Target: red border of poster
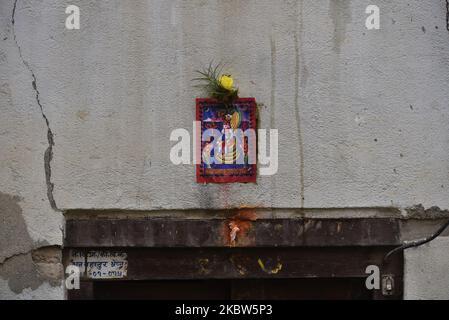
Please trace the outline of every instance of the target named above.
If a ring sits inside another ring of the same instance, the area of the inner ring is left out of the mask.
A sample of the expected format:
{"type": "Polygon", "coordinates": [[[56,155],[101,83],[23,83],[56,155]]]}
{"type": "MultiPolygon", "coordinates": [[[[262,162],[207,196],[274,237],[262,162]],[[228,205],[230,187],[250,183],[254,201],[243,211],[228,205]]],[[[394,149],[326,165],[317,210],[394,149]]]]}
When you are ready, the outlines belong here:
{"type": "MultiPolygon", "coordinates": [[[[216,175],[204,176],[202,173],[202,164],[196,164],[196,175],[197,183],[232,183],[236,182],[245,183],[255,183],[257,174],[257,164],[247,164],[248,174],[242,175],[230,175],[225,173],[226,169],[223,169],[223,175],[216,175]]],[[[233,101],[234,106],[240,103],[250,104],[250,124],[249,128],[253,129],[257,134],[256,106],[256,102],[255,98],[239,98],[233,101]]],[[[214,99],[208,98],[196,98],[196,120],[201,122],[203,122],[201,109],[203,104],[207,103],[209,107],[214,104],[221,105],[221,103],[214,99]]],[[[203,163],[202,154],[202,145],[201,141],[202,127],[198,130],[196,138],[199,142],[200,152],[197,153],[200,155],[201,163],[203,163]]]]}

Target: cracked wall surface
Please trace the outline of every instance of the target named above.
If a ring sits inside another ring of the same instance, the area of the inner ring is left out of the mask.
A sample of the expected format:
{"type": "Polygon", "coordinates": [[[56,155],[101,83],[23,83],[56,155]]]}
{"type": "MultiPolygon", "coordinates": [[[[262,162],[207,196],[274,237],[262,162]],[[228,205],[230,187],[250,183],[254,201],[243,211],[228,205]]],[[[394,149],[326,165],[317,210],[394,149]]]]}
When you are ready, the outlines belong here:
{"type": "Polygon", "coordinates": [[[22,54],[21,47],[17,39],[15,29],[15,18],[18,0],[15,0],[14,2],[11,19],[12,30],[13,38],[17,46],[17,47],[21,61],[28,70],[32,79],[31,84],[32,87],[35,92],[35,96],[36,102],[40,109],[43,118],[47,127],[47,134],[48,146],[44,154],[44,164],[46,181],[47,189],[47,196],[51,206],[54,210],[58,210],[54,199],[53,192],[54,185],[51,181],[51,161],[53,157],[53,148],[54,144],[53,133],[51,129],[49,121],[45,113],[44,108],[40,100],[40,93],[38,89],[36,76],[32,69],[30,65],[25,59],[22,54]]]}
{"type": "Polygon", "coordinates": [[[26,61],[27,54],[22,54],[20,46],[22,41],[27,42],[27,37],[21,38],[15,33],[23,28],[16,25],[25,19],[17,16],[16,1],[1,1],[0,6],[0,164],[0,249],[0,299],[61,299],[65,296],[61,285],[62,269],[60,254],[62,242],[62,214],[53,209],[51,199],[48,195],[48,171],[46,167],[48,163],[51,134],[48,121],[45,117],[39,95],[36,75],[32,70],[32,64],[26,61]],[[42,258],[44,251],[47,258],[42,258]]]}
{"type": "MultiPolygon", "coordinates": [[[[449,208],[449,142],[447,138],[448,116],[449,40],[446,24],[445,1],[376,1],[381,9],[381,31],[368,31],[365,27],[367,1],[328,1],[137,1],[132,5],[119,1],[93,4],[89,1],[79,1],[81,12],[81,31],[70,31],[57,26],[62,23],[64,2],[34,5],[21,11],[20,15],[36,15],[35,19],[18,23],[25,30],[38,30],[23,49],[38,76],[42,102],[47,111],[55,138],[52,178],[56,203],[62,209],[84,208],[153,210],[176,209],[224,208],[245,206],[282,208],[409,207],[421,204],[426,208],[437,206],[443,210],[449,208]],[[226,61],[240,88],[242,96],[254,96],[262,106],[260,112],[260,127],[279,129],[279,172],[273,176],[258,176],[258,184],[196,185],[194,166],[172,164],[169,159],[171,130],[178,128],[191,129],[194,118],[194,99],[199,93],[191,86],[194,70],[208,64],[211,59],[226,61]]],[[[19,32],[19,38],[27,37],[19,32]]]]}
{"type": "MultiPolygon", "coordinates": [[[[162,211],[169,216],[173,209],[180,216],[190,217],[191,210],[224,209],[235,207],[255,207],[288,216],[295,215],[298,209],[306,208],[321,216],[356,217],[374,217],[397,216],[415,219],[435,219],[449,216],[449,112],[449,40],[446,1],[374,1],[381,8],[381,31],[365,30],[366,6],[374,3],[365,0],[323,1],[252,0],[244,1],[164,0],[132,1],[57,1],[5,0],[0,2],[0,214],[0,298],[63,298],[63,289],[57,285],[59,262],[53,258],[44,263],[36,257],[36,250],[52,250],[54,257],[62,243],[62,210],[97,209],[162,211]],[[174,166],[169,159],[171,130],[182,127],[192,132],[195,96],[201,94],[190,86],[195,71],[213,60],[227,62],[243,96],[254,96],[261,105],[259,127],[279,129],[279,172],[273,176],[258,176],[258,184],[196,185],[194,166],[174,166]],[[70,4],[79,5],[81,12],[81,30],[65,30],[65,8],[70,4]],[[30,275],[26,278],[11,271],[21,264],[30,275]]],[[[419,270],[408,268],[410,275],[419,270]]]]}

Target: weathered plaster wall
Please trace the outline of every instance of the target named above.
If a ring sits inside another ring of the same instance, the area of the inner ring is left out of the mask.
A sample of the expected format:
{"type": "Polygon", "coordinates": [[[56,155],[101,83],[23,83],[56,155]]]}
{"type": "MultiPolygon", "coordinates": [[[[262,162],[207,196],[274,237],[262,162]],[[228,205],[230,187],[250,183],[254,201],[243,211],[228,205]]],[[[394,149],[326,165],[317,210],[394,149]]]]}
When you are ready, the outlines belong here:
{"type": "Polygon", "coordinates": [[[37,92],[32,85],[33,80],[32,65],[28,63],[29,56],[25,54],[21,57],[19,47],[28,38],[15,37],[12,12],[14,5],[14,1],[0,1],[0,8],[0,177],[0,299],[19,298],[63,298],[63,290],[61,284],[62,271],[60,246],[62,242],[62,214],[51,208],[48,198],[44,158],[48,149],[47,126],[38,102],[37,92]]]}
{"type": "Polygon", "coordinates": [[[449,237],[440,237],[427,244],[417,248],[411,248],[405,252],[405,260],[404,299],[449,299],[449,237]]]}
{"type": "Polygon", "coordinates": [[[449,67],[449,37],[446,28],[446,9],[444,1],[404,1],[375,1],[381,9],[381,31],[368,31],[365,27],[365,7],[373,1],[138,1],[130,5],[127,1],[77,2],[81,9],[81,31],[68,31],[62,27],[64,2],[29,7],[19,4],[18,27],[19,38],[28,40],[23,49],[39,78],[43,102],[55,135],[53,174],[55,200],[61,208],[182,209],[245,206],[295,208],[300,207],[345,207],[412,206],[418,204],[448,208],[449,142],[448,138],[449,116],[447,111],[449,67]],[[192,88],[193,71],[207,64],[212,59],[228,61],[230,71],[237,79],[243,96],[254,96],[265,105],[261,110],[261,127],[279,129],[279,170],[277,176],[259,177],[257,185],[196,185],[193,166],[175,166],[169,161],[170,132],[177,127],[191,128],[194,117],[194,99],[199,93],[192,88]],[[36,30],[32,37],[25,35],[29,30],[36,30]]]}
{"type": "MultiPolygon", "coordinates": [[[[24,281],[30,288],[10,283],[21,277],[8,272],[8,263],[13,263],[18,253],[34,271],[38,266],[31,253],[37,248],[62,244],[61,209],[176,210],[238,207],[287,208],[351,208],[342,215],[358,217],[367,213],[357,208],[394,207],[405,215],[447,216],[449,179],[449,89],[449,33],[446,29],[446,4],[444,0],[422,1],[351,0],[289,1],[250,0],[242,1],[171,0],[137,1],[55,1],[5,0],[0,2],[0,181],[0,205],[2,224],[0,228],[0,296],[11,297],[62,297],[62,289],[39,277],[24,281]],[[259,177],[256,185],[199,185],[195,183],[193,166],[175,166],[169,161],[170,132],[179,126],[190,130],[194,119],[194,99],[199,93],[190,86],[193,71],[207,64],[212,59],[226,61],[240,88],[242,96],[254,96],[262,105],[260,127],[279,129],[279,172],[274,176],[259,177]],[[381,31],[365,30],[365,7],[375,3],[381,8],[381,31]],[[65,6],[75,4],[81,8],[81,30],[65,30],[65,6]]],[[[386,211],[369,209],[372,216],[384,216],[386,211]]]]}

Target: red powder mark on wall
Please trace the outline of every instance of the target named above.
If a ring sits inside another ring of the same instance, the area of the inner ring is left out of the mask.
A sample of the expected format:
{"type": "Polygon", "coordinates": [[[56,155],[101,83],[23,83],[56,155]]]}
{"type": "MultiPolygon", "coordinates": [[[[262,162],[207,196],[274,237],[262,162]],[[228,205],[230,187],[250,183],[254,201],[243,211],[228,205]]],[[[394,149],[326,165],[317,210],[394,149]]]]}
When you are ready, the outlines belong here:
{"type": "Polygon", "coordinates": [[[231,246],[235,246],[239,242],[248,242],[252,240],[247,237],[252,226],[252,222],[256,220],[257,218],[256,212],[254,208],[246,208],[237,210],[236,214],[229,219],[225,221],[224,228],[224,239],[227,245],[231,246]]]}

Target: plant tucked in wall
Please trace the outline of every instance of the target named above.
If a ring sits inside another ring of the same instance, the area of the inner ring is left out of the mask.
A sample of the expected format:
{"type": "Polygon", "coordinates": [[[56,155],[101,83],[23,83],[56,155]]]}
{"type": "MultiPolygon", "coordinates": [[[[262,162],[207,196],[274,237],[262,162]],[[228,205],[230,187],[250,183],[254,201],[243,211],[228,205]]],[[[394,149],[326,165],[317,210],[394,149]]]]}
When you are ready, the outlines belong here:
{"type": "MultiPolygon", "coordinates": [[[[195,71],[199,76],[193,79],[196,83],[195,87],[202,89],[205,97],[196,98],[196,121],[200,123],[200,129],[198,138],[201,143],[201,147],[199,151],[201,162],[196,165],[197,183],[228,183],[237,182],[241,183],[256,182],[257,168],[256,163],[257,159],[256,154],[257,137],[256,102],[253,97],[240,98],[238,89],[234,84],[234,80],[231,75],[223,73],[223,64],[216,64],[210,63],[208,67],[195,71]]],[[[232,229],[235,234],[231,234],[231,238],[235,238],[236,229],[232,229]]]]}
{"type": "Polygon", "coordinates": [[[200,83],[194,86],[202,89],[206,95],[219,101],[224,103],[226,105],[234,100],[238,98],[238,89],[234,85],[234,81],[231,75],[222,73],[223,68],[223,64],[218,63],[215,67],[211,61],[208,67],[201,70],[195,70],[200,76],[192,80],[200,83]]]}

